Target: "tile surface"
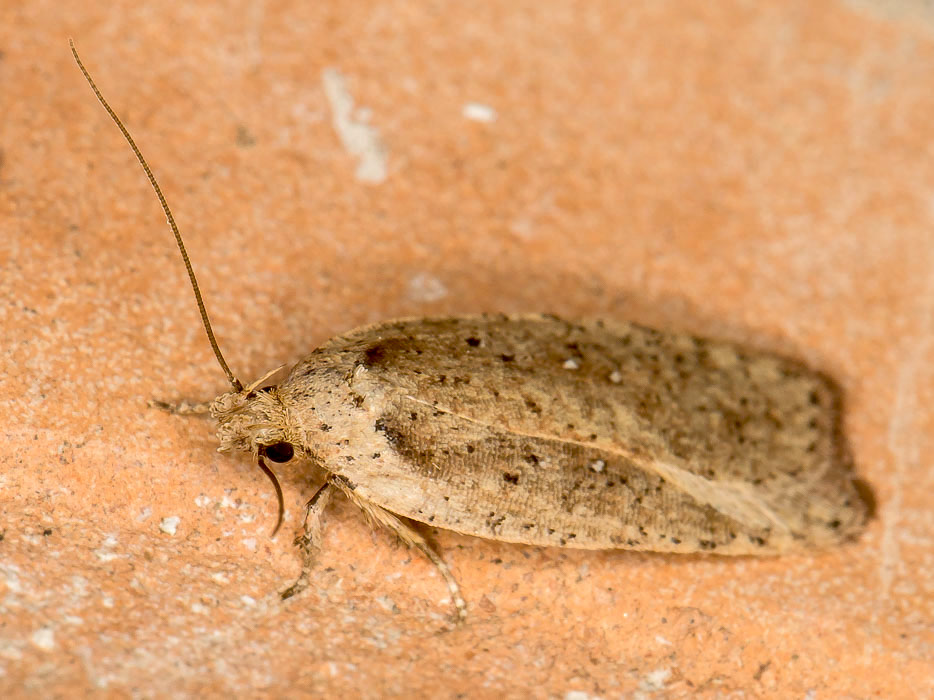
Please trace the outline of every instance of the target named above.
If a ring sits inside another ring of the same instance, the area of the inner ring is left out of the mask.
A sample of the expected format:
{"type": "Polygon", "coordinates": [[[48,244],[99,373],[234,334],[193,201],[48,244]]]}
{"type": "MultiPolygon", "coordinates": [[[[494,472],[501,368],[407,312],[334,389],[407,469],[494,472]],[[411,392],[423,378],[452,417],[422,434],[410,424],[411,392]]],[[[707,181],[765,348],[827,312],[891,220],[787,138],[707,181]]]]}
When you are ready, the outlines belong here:
{"type": "Polygon", "coordinates": [[[222,695],[504,697],[920,697],[934,695],[934,155],[934,23],[921,4],[780,2],[313,3],[251,2],[66,6],[39,0],[0,7],[0,427],[0,696],[11,697],[222,695]],[[275,501],[265,477],[240,455],[218,455],[211,424],[147,409],[148,399],[211,398],[226,386],[203,336],[183,270],[156,201],[125,144],[87,89],[68,52],[69,35],[152,164],[182,226],[226,359],[244,380],[296,359],[335,333],[390,317],[487,311],[551,311],[568,317],[601,315],[726,338],[798,357],[836,377],[847,394],[846,426],[860,475],[873,487],[879,512],[859,543],[821,554],[762,560],[577,551],[505,545],[442,532],[435,535],[472,608],[468,625],[452,628],[444,584],[429,564],[368,525],[347,502],[331,508],[313,590],[282,605],[275,594],[299,571],[291,539],[319,474],[283,471],[289,519],[274,540],[275,501]]]}

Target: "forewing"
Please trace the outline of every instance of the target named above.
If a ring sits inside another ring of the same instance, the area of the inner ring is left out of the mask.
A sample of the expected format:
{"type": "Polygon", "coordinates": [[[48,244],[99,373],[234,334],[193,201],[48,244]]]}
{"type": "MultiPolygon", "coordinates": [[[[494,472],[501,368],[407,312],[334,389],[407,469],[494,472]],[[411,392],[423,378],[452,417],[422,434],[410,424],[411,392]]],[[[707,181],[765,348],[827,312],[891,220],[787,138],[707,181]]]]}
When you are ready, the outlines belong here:
{"type": "MultiPolygon", "coordinates": [[[[370,327],[333,341],[336,350],[355,353],[360,371],[351,381],[370,391],[391,386],[396,400],[382,422],[395,431],[397,444],[432,452],[438,465],[437,447],[467,445],[462,438],[469,425],[486,448],[450,459],[437,475],[439,484],[475,487],[479,474],[496,474],[501,479],[495,500],[487,491],[475,491],[474,502],[461,504],[501,515],[539,512],[548,499],[572,513],[600,513],[595,529],[610,532],[627,547],[636,522],[655,540],[692,538],[728,549],[727,543],[741,539],[731,550],[779,549],[834,541],[860,527],[866,514],[849,476],[838,434],[834,392],[821,376],[791,361],[685,335],[663,333],[631,324],[572,323],[551,317],[484,316],[401,321],[370,327]],[[523,455],[536,448],[551,455],[549,471],[539,464],[523,468],[523,455]],[[658,520],[691,522],[686,532],[653,525],[658,520]],[[418,436],[404,425],[405,412],[419,414],[418,436]],[[505,474],[518,474],[524,487],[512,488],[505,474]],[[620,492],[608,483],[629,485],[620,492]],[[603,461],[602,471],[588,466],[603,461]]],[[[521,539],[514,532],[504,539],[521,539]]]]}

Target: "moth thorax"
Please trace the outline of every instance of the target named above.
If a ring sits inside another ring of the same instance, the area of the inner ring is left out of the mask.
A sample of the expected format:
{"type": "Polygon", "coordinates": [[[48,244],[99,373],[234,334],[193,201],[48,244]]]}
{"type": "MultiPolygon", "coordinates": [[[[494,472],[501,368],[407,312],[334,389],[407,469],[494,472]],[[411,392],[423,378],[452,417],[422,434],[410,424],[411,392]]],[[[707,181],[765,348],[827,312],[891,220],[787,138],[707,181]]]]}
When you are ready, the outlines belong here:
{"type": "Polygon", "coordinates": [[[217,436],[220,444],[219,451],[240,450],[257,453],[261,447],[281,443],[301,444],[296,429],[293,425],[288,412],[279,397],[276,387],[266,387],[260,390],[245,390],[241,392],[233,392],[221,395],[212,403],[211,412],[217,423],[217,436]]]}

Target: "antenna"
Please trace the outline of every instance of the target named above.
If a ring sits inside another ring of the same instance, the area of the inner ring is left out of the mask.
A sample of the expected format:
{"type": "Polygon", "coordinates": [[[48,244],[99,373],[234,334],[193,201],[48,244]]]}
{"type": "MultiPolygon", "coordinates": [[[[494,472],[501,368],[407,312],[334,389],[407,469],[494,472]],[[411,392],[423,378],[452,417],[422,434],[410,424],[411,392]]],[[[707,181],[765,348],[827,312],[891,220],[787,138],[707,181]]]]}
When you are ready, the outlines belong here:
{"type": "Polygon", "coordinates": [[[127,129],[103,96],[78,55],[73,40],[69,38],[69,44],[76,63],[99,101],[122,133],[143,169],[159,200],[175,238],[186,268],[205,330],[214,353],[222,369],[236,392],[243,391],[243,385],[231,371],[222,354],[214,335],[195,274],[175,220],[158,183],[137,145],[127,129]]]}

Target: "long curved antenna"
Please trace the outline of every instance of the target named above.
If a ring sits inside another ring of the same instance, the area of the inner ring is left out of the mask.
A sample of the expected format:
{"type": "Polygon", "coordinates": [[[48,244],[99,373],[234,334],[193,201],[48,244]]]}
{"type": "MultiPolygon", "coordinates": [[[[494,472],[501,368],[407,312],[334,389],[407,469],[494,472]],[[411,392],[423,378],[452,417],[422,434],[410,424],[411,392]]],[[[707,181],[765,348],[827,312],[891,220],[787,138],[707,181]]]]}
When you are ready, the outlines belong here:
{"type": "Polygon", "coordinates": [[[69,44],[76,63],[99,101],[120,130],[128,143],[149,180],[160,202],[174,235],[188,274],[205,330],[214,353],[221,367],[235,391],[240,392],[244,387],[231,371],[222,354],[214,335],[195,274],[175,220],[158,183],[151,170],[132,137],[122,122],[102,95],[77,53],[73,40],[69,38],[69,44]]]}

